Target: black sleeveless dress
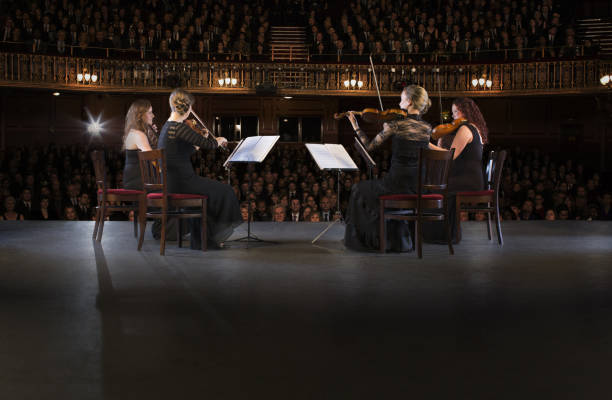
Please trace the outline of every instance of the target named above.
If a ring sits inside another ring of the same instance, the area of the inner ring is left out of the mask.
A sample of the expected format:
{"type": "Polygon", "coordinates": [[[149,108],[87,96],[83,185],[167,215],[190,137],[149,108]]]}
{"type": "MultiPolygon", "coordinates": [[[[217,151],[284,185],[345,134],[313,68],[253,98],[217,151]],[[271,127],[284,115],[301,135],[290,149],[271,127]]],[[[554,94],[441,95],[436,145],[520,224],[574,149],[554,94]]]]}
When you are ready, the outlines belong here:
{"type": "Polygon", "coordinates": [[[123,185],[124,189],[137,190],[142,190],[142,186],[141,171],[140,171],[138,155],[139,150],[138,149],[134,150],[126,150],[126,156],[124,168],[123,173],[123,185]]]}
{"type": "MultiPolygon", "coordinates": [[[[466,145],[461,154],[454,160],[452,164],[448,182],[448,197],[449,217],[451,224],[451,234],[454,241],[456,237],[456,232],[458,228],[456,222],[456,193],[462,191],[478,191],[484,189],[484,178],[482,161],[483,147],[480,136],[476,128],[469,123],[465,123],[460,126],[466,126],[470,129],[472,136],[472,141],[466,145]]],[[[423,228],[423,239],[428,242],[446,244],[446,236],[443,222],[425,222],[423,228]]]]}
{"type": "MultiPolygon", "coordinates": [[[[232,233],[234,228],[242,223],[242,219],[238,201],[231,186],[214,180],[196,175],[194,171],[190,158],[195,145],[205,149],[214,149],[218,146],[216,140],[211,137],[205,138],[184,124],[172,121],[167,121],[162,128],[160,134],[158,148],[166,150],[168,189],[170,193],[181,193],[200,194],[208,196],[207,209],[207,233],[209,241],[214,246],[226,240],[232,233]]],[[[191,248],[198,248],[201,241],[199,228],[200,220],[193,219],[191,223],[191,248]]]]}
{"type": "MultiPolygon", "coordinates": [[[[428,147],[431,131],[431,126],[416,115],[409,115],[407,119],[388,123],[388,129],[381,132],[369,143],[367,137],[360,129],[357,133],[368,151],[374,150],[388,138],[392,138],[392,155],[390,168],[384,179],[362,181],[352,186],[346,218],[346,226],[344,242],[345,246],[354,250],[370,251],[379,249],[379,196],[387,194],[411,194],[416,193],[419,149],[428,147]]],[[[386,236],[387,240],[386,249],[392,251],[411,251],[412,247],[410,236],[409,224],[403,221],[388,221],[386,236]]]]}

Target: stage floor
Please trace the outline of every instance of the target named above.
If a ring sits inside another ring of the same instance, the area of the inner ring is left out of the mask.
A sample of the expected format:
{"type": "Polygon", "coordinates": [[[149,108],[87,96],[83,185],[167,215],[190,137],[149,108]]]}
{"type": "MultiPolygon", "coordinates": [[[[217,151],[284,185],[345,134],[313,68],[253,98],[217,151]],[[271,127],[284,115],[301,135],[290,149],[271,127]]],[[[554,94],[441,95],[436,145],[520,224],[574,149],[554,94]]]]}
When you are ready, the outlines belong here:
{"type": "MultiPolygon", "coordinates": [[[[567,221],[503,222],[505,246],[487,240],[484,223],[464,223],[464,239],[451,257],[446,246],[425,244],[422,261],[412,254],[359,253],[343,249],[343,226],[335,225],[315,246],[309,243],[327,224],[291,223],[254,223],[253,233],[277,244],[231,244],[231,248],[201,252],[167,243],[166,256],[159,256],[159,244],[148,236],[142,251],[138,253],[130,222],[107,222],[101,245],[91,241],[93,222],[0,222],[0,398],[7,399],[329,399],[435,398],[440,399],[502,399],[537,398],[590,399],[609,397],[609,376],[612,348],[612,223],[567,221]]],[[[244,236],[244,225],[233,236],[244,236]]]]}

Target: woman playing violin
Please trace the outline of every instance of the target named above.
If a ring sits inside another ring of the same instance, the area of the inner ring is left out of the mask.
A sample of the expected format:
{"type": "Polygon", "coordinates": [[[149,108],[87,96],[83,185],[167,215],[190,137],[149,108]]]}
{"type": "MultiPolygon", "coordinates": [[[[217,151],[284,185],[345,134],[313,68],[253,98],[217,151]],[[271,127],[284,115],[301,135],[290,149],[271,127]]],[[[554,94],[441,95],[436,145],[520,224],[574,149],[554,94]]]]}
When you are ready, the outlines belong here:
{"type": "Polygon", "coordinates": [[[138,190],[142,190],[142,183],[138,157],[138,151],[151,151],[151,142],[155,148],[157,140],[156,131],[157,129],[153,122],[154,115],[150,101],[145,99],[138,99],[133,102],[130,107],[126,116],[123,139],[123,147],[126,151],[126,158],[123,175],[123,185],[125,189],[138,190]]]}
{"type": "MultiPolygon", "coordinates": [[[[471,98],[458,98],[453,101],[452,112],[454,120],[465,119],[458,126],[455,135],[439,139],[438,145],[455,149],[453,164],[449,175],[448,188],[450,197],[449,202],[449,216],[452,223],[452,231],[453,237],[460,237],[460,234],[456,236],[456,207],[454,193],[461,191],[478,191],[484,189],[484,179],[482,165],[483,144],[487,143],[488,129],[483,117],[476,103],[471,98]],[[444,145],[444,142],[451,142],[450,145],[444,145]]],[[[423,227],[424,240],[442,243],[446,243],[443,224],[432,222],[423,227]]]]}
{"type": "MultiPolygon", "coordinates": [[[[371,142],[359,126],[353,113],[349,112],[348,117],[359,139],[369,152],[374,150],[388,139],[392,139],[392,154],[391,165],[387,174],[383,179],[362,181],[352,187],[346,219],[345,245],[356,250],[374,250],[379,248],[378,226],[379,222],[378,197],[385,194],[402,193],[416,193],[419,149],[425,147],[430,147],[431,126],[420,118],[430,108],[431,102],[425,89],[416,85],[411,85],[404,88],[401,94],[400,109],[405,110],[406,117],[383,124],[383,129],[371,142]]],[[[412,247],[408,225],[398,221],[390,221],[387,225],[387,250],[400,251],[410,251],[412,247]]]]}
{"type": "MultiPolygon", "coordinates": [[[[183,122],[188,118],[195,100],[192,95],[181,89],[175,89],[170,96],[169,100],[171,111],[171,115],[161,130],[159,141],[159,149],[166,149],[168,189],[170,193],[185,193],[208,195],[207,216],[207,226],[210,245],[217,248],[223,247],[223,243],[231,234],[234,228],[242,222],[239,204],[231,186],[208,178],[197,176],[194,171],[190,158],[194,148],[213,149],[227,144],[227,140],[222,137],[215,138],[208,132],[199,133],[183,122]]],[[[192,219],[191,240],[191,248],[197,248],[201,242],[199,231],[200,222],[192,219]]]]}

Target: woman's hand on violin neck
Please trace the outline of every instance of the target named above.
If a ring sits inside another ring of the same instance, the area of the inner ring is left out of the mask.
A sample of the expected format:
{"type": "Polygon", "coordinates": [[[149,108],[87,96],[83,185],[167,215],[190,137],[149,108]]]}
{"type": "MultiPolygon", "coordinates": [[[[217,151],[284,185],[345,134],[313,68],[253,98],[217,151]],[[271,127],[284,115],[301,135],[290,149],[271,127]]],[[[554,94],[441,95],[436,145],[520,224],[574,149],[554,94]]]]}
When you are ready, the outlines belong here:
{"type": "Polygon", "coordinates": [[[226,147],[228,142],[226,138],[222,137],[218,137],[216,138],[218,145],[218,146],[222,147],[226,147]]]}
{"type": "Polygon", "coordinates": [[[150,128],[156,133],[158,132],[158,126],[157,128],[156,124],[152,124],[151,126],[150,124],[150,128]]]}

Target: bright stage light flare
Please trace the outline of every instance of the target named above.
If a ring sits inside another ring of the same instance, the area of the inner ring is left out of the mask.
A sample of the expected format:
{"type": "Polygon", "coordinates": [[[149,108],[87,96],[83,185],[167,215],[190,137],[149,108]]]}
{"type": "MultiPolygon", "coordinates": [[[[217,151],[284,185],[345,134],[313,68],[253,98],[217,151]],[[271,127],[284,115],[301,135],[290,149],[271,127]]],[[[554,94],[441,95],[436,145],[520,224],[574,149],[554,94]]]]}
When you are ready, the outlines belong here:
{"type": "Polygon", "coordinates": [[[90,110],[86,110],[88,118],[87,127],[87,132],[91,135],[99,135],[105,130],[104,126],[107,122],[101,122],[102,116],[102,114],[101,114],[94,118],[89,111],[90,110]]]}

